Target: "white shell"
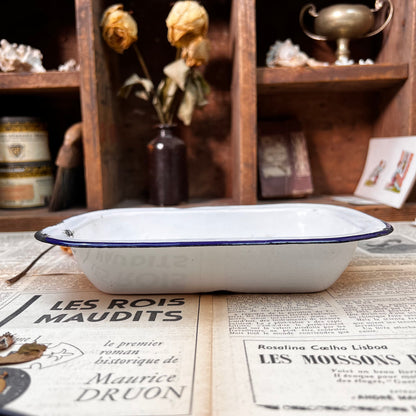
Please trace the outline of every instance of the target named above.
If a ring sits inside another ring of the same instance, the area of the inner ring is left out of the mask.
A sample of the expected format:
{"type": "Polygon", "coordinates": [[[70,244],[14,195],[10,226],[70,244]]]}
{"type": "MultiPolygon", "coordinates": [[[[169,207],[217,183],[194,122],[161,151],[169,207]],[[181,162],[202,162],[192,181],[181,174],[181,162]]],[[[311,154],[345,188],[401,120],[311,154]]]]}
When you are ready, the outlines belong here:
{"type": "Polygon", "coordinates": [[[266,59],[266,65],[269,67],[274,67],[279,66],[290,67],[309,66],[313,67],[318,66],[325,66],[329,64],[325,62],[321,62],[309,57],[307,54],[301,51],[299,45],[294,45],[291,39],[286,39],[284,42],[280,41],[276,41],[270,48],[267,54],[266,59]]]}
{"type": "Polygon", "coordinates": [[[34,72],[38,73],[46,71],[42,64],[42,54],[39,50],[23,44],[18,45],[14,43],[10,44],[7,40],[3,39],[0,42],[0,69],[4,72],[34,72]]]}

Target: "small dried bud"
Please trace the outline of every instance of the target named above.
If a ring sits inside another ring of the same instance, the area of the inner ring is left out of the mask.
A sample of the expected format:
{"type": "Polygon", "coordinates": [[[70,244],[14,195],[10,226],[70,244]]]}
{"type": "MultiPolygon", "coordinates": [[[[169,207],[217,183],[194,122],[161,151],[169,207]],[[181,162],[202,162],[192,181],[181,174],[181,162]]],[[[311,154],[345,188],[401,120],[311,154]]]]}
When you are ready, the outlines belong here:
{"type": "Polygon", "coordinates": [[[172,8],[166,20],[166,24],[168,29],[168,40],[174,47],[181,48],[187,47],[190,42],[197,37],[201,36],[205,37],[207,33],[209,21],[208,15],[204,7],[200,5],[197,1],[187,0],[177,1],[172,8]]]}
{"type": "Polygon", "coordinates": [[[123,4],[116,4],[111,6],[104,11],[101,23],[102,29],[102,35],[105,41],[108,45],[110,47],[118,53],[122,53],[132,45],[137,39],[137,24],[130,14],[123,10],[123,4]]]}
{"type": "Polygon", "coordinates": [[[210,47],[209,40],[201,36],[199,36],[189,43],[186,47],[182,49],[182,53],[181,56],[189,67],[194,67],[202,65],[208,62],[209,56],[209,51],[210,47]]]}

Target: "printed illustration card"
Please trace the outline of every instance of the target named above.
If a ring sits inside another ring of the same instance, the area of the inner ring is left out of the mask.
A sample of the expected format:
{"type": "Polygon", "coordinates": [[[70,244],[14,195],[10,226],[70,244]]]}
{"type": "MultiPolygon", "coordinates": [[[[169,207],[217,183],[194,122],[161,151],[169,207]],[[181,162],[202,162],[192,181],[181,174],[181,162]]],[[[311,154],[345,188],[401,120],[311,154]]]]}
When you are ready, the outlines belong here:
{"type": "Polygon", "coordinates": [[[361,177],[354,194],[357,196],[371,199],[396,208],[401,208],[410,192],[415,182],[416,174],[416,136],[402,136],[404,137],[384,138],[374,138],[370,139],[368,151],[365,166],[361,177]]]}

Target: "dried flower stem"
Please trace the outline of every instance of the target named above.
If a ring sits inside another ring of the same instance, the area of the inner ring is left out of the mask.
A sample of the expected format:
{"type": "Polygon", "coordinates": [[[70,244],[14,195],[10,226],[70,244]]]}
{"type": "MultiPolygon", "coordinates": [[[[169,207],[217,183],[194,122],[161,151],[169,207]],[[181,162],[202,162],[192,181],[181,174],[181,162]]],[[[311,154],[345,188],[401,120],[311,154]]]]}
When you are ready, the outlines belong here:
{"type": "MultiPolygon", "coordinates": [[[[150,97],[154,106],[160,121],[163,124],[167,123],[166,122],[162,109],[162,105],[159,98],[155,92],[154,92],[152,97],[150,97]]],[[[134,43],[133,46],[135,52],[141,66],[144,74],[147,79],[151,81],[152,79],[146,65],[142,55],[136,43],[134,43]]]]}
{"type": "MultiPolygon", "coordinates": [[[[173,120],[180,103],[182,98],[184,94],[183,93],[180,89],[176,89],[175,93],[166,112],[166,120],[168,124],[173,124],[173,120]]],[[[181,48],[177,47],[176,49],[176,53],[175,60],[177,60],[181,58],[181,48]]],[[[171,78],[167,77],[166,82],[167,85],[173,82],[171,78]]]]}
{"type": "Polygon", "coordinates": [[[53,248],[56,246],[52,245],[45,250],[32,261],[24,270],[17,275],[10,279],[6,280],[6,283],[10,285],[13,284],[26,275],[29,270],[36,264],[39,259],[53,248]]]}
{"type": "Polygon", "coordinates": [[[176,113],[183,97],[184,93],[178,88],[175,92],[175,94],[170,105],[170,106],[168,114],[167,119],[168,124],[173,124],[173,120],[176,113]]]}

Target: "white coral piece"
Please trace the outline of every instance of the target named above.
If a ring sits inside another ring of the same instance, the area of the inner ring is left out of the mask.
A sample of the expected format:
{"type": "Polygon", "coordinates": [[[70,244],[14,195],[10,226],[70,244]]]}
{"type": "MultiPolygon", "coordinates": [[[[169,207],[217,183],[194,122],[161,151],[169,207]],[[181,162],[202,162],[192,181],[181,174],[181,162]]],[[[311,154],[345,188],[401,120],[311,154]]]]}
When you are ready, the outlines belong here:
{"type": "Polygon", "coordinates": [[[61,72],[66,72],[75,71],[79,70],[80,67],[74,59],[70,59],[58,67],[58,71],[61,72]]]}
{"type": "Polygon", "coordinates": [[[336,60],[334,64],[338,66],[346,66],[353,65],[355,63],[354,60],[348,58],[344,56],[342,56],[336,60]]]}
{"type": "Polygon", "coordinates": [[[38,73],[47,71],[42,64],[42,54],[39,50],[27,45],[20,44],[20,45],[14,44],[10,44],[7,40],[3,39],[0,42],[0,69],[4,72],[34,72],[38,73]]]}
{"type": "Polygon", "coordinates": [[[266,66],[271,67],[281,66],[288,67],[311,66],[325,66],[329,64],[325,62],[321,62],[309,57],[307,54],[301,51],[299,45],[294,45],[290,38],[283,41],[276,41],[270,48],[266,56],[266,66]]]}
{"type": "Polygon", "coordinates": [[[374,63],[374,61],[373,60],[368,58],[369,59],[360,59],[359,61],[359,65],[373,65],[374,63]]]}

